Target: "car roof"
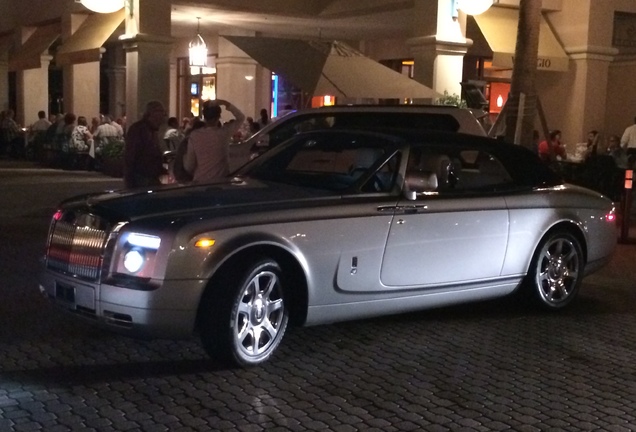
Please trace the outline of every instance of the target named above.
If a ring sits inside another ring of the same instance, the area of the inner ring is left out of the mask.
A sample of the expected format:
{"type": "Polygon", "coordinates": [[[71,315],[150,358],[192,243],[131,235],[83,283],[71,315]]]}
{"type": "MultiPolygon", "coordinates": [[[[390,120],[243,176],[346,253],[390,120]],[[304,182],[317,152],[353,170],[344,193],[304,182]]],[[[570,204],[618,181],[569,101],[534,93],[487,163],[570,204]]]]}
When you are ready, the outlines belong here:
{"type": "Polygon", "coordinates": [[[388,105],[369,104],[363,105],[337,105],[307,108],[292,111],[274,119],[253,136],[261,135],[283,124],[287,121],[296,117],[315,114],[325,115],[343,113],[359,114],[362,115],[366,113],[400,113],[442,115],[446,115],[453,118],[457,124],[458,130],[478,136],[487,136],[487,133],[471,109],[461,108],[454,105],[410,104],[388,105]]]}
{"type": "Polygon", "coordinates": [[[420,143],[435,147],[461,149],[465,147],[470,147],[494,154],[511,170],[510,174],[519,184],[551,186],[563,183],[563,179],[530,150],[521,146],[492,138],[454,132],[428,130],[378,129],[365,130],[356,129],[348,130],[323,130],[306,132],[297,135],[291,140],[321,136],[350,134],[357,136],[370,136],[384,139],[396,146],[412,145],[420,143]]]}

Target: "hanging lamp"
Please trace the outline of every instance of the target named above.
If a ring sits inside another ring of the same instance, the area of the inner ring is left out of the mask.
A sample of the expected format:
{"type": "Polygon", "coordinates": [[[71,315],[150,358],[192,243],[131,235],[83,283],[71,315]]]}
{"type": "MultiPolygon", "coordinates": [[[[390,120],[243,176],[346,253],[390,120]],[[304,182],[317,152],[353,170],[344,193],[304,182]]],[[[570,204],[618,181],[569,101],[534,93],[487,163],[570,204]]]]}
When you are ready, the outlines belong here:
{"type": "Polygon", "coordinates": [[[190,66],[199,67],[205,67],[207,64],[207,54],[208,50],[205,42],[200,33],[200,17],[197,17],[197,32],[196,36],[189,44],[189,62],[190,66]]]}

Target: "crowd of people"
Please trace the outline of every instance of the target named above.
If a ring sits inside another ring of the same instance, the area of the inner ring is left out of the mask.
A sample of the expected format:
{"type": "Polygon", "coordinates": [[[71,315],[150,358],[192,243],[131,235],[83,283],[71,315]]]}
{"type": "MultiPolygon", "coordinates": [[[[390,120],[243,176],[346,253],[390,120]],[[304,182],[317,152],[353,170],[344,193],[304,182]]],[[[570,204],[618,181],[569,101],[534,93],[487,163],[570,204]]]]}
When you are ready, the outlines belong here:
{"type": "MultiPolygon", "coordinates": [[[[141,119],[127,128],[125,116],[115,120],[105,113],[91,118],[90,125],[87,118],[70,113],[47,116],[44,111],[38,112],[38,120],[27,128],[22,128],[15,122],[15,113],[11,110],[0,112],[0,156],[23,157],[41,141],[62,152],[85,154],[97,161],[101,152],[109,142],[116,141],[123,147],[124,159],[124,180],[127,187],[148,186],[167,182],[183,182],[206,183],[225,177],[229,172],[229,144],[244,140],[269,124],[270,117],[266,109],[261,109],[255,121],[253,117],[246,117],[239,108],[227,101],[221,99],[204,102],[200,117],[194,116],[183,118],[181,122],[175,117],[166,118],[166,109],[160,102],[154,101],[149,102],[141,119]],[[174,155],[168,176],[166,169],[165,151],[174,155]],[[233,116],[230,120],[222,121],[223,108],[233,116]]],[[[566,147],[561,141],[561,130],[551,131],[546,139],[540,140],[538,131],[534,133],[535,151],[546,164],[561,161],[585,162],[601,160],[600,155],[612,161],[615,168],[624,169],[632,166],[636,157],[636,117],[633,125],[626,128],[622,135],[609,135],[604,143],[600,133],[596,130],[589,131],[585,142],[576,145],[576,152],[567,152],[566,147]]]]}
{"type": "Polygon", "coordinates": [[[614,134],[608,135],[604,144],[602,134],[597,130],[590,130],[587,135],[586,141],[576,144],[568,152],[565,145],[561,141],[562,134],[560,130],[556,130],[550,131],[547,139],[540,140],[538,130],[534,134],[534,140],[536,144],[536,151],[541,159],[547,163],[564,161],[579,162],[585,162],[600,156],[607,156],[611,158],[618,168],[624,169],[633,165],[636,160],[636,118],[634,118],[634,124],[627,127],[621,136],[614,134]]]}
{"type": "Polygon", "coordinates": [[[625,169],[633,169],[636,162],[636,118],[634,118],[634,124],[626,128],[622,135],[610,134],[604,140],[601,133],[597,130],[590,130],[585,140],[568,147],[570,151],[566,151],[566,147],[561,141],[561,131],[557,130],[551,131],[546,139],[539,142],[539,133],[535,132],[536,151],[541,159],[552,166],[568,182],[580,185],[598,191],[615,200],[619,200],[622,192],[624,173],[625,169]]]}
{"type": "Polygon", "coordinates": [[[28,157],[37,158],[44,149],[52,149],[64,154],[86,154],[93,158],[97,156],[109,138],[124,140],[125,116],[113,121],[109,115],[102,114],[92,118],[90,126],[85,116],[77,116],[73,113],[57,114],[52,114],[47,117],[46,112],[42,110],[37,113],[38,119],[33,124],[23,128],[16,124],[14,111],[9,109],[0,113],[0,155],[5,157],[22,158],[28,157]]]}
{"type": "MultiPolygon", "coordinates": [[[[252,119],[247,118],[238,107],[225,100],[219,99],[205,102],[202,108],[202,119],[194,116],[182,120],[181,125],[175,117],[167,118],[167,128],[163,134],[159,132],[166,116],[166,109],[160,102],[152,101],[147,104],[144,114],[140,120],[131,125],[126,135],[124,179],[126,187],[152,186],[167,182],[179,182],[206,183],[221,179],[229,175],[229,145],[234,141],[246,138],[257,130],[252,119]],[[161,151],[162,147],[175,155],[168,168],[165,160],[161,151]],[[234,117],[225,122],[221,121],[223,108],[234,117]]],[[[266,110],[261,110],[261,120],[268,123],[269,117],[266,110]]]]}
{"type": "Polygon", "coordinates": [[[90,119],[70,113],[46,115],[45,111],[38,112],[38,120],[24,129],[16,123],[14,110],[8,110],[0,112],[0,156],[22,158],[27,157],[38,158],[37,153],[50,149],[61,155],[84,155],[91,163],[81,166],[89,169],[98,167],[101,153],[109,143],[116,142],[123,148],[124,180],[127,187],[148,186],[166,182],[166,152],[174,155],[168,182],[209,182],[226,176],[229,172],[229,144],[247,139],[271,121],[267,109],[261,109],[257,120],[245,116],[238,107],[225,100],[205,101],[200,117],[193,116],[184,118],[181,122],[175,117],[166,118],[166,108],[158,101],[149,102],[141,119],[126,128],[125,116],[114,120],[109,114],[101,114],[90,119]],[[233,116],[229,121],[221,122],[223,108],[233,116]]]}

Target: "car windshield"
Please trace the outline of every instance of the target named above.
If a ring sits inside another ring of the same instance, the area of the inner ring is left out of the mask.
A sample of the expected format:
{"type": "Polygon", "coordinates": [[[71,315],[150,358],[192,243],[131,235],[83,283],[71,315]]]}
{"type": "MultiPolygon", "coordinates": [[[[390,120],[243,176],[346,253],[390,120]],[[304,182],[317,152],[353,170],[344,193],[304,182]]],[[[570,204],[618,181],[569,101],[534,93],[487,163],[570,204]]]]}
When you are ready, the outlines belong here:
{"type": "Polygon", "coordinates": [[[387,138],[371,134],[343,133],[301,134],[275,150],[245,166],[235,174],[263,180],[333,191],[343,191],[349,189],[357,189],[363,192],[377,192],[390,190],[394,181],[397,170],[397,157],[395,153],[396,145],[387,138]]]}

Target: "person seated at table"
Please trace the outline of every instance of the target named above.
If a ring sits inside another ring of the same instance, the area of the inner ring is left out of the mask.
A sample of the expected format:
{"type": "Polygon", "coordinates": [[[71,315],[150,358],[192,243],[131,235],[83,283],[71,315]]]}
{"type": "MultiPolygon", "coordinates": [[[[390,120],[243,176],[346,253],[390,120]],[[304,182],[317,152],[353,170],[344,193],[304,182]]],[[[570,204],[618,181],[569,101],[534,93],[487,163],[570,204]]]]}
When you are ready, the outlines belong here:
{"type": "Polygon", "coordinates": [[[599,154],[598,151],[600,136],[599,132],[596,130],[592,130],[588,132],[587,143],[586,141],[587,146],[585,154],[585,160],[595,156],[599,154]]]}
{"type": "Polygon", "coordinates": [[[74,128],[72,132],[71,137],[72,149],[77,152],[84,152],[88,153],[93,145],[93,137],[89,129],[86,117],[80,115],[77,120],[77,124],[74,128]]]}
{"type": "Polygon", "coordinates": [[[4,144],[6,153],[13,157],[19,157],[23,154],[24,146],[24,136],[19,126],[14,120],[15,112],[11,109],[4,111],[4,116],[0,125],[0,129],[2,130],[2,140],[4,144]]]}
{"type": "Polygon", "coordinates": [[[560,142],[561,136],[561,130],[554,130],[549,133],[549,144],[547,140],[543,140],[539,145],[538,150],[539,157],[545,162],[552,162],[552,156],[556,157],[556,160],[563,160],[567,159],[567,156],[565,146],[560,142]]]}
{"type": "Polygon", "coordinates": [[[628,157],[625,149],[621,146],[620,139],[619,135],[611,135],[608,140],[608,144],[606,154],[611,156],[616,164],[618,168],[624,169],[628,168],[628,157]]]}

